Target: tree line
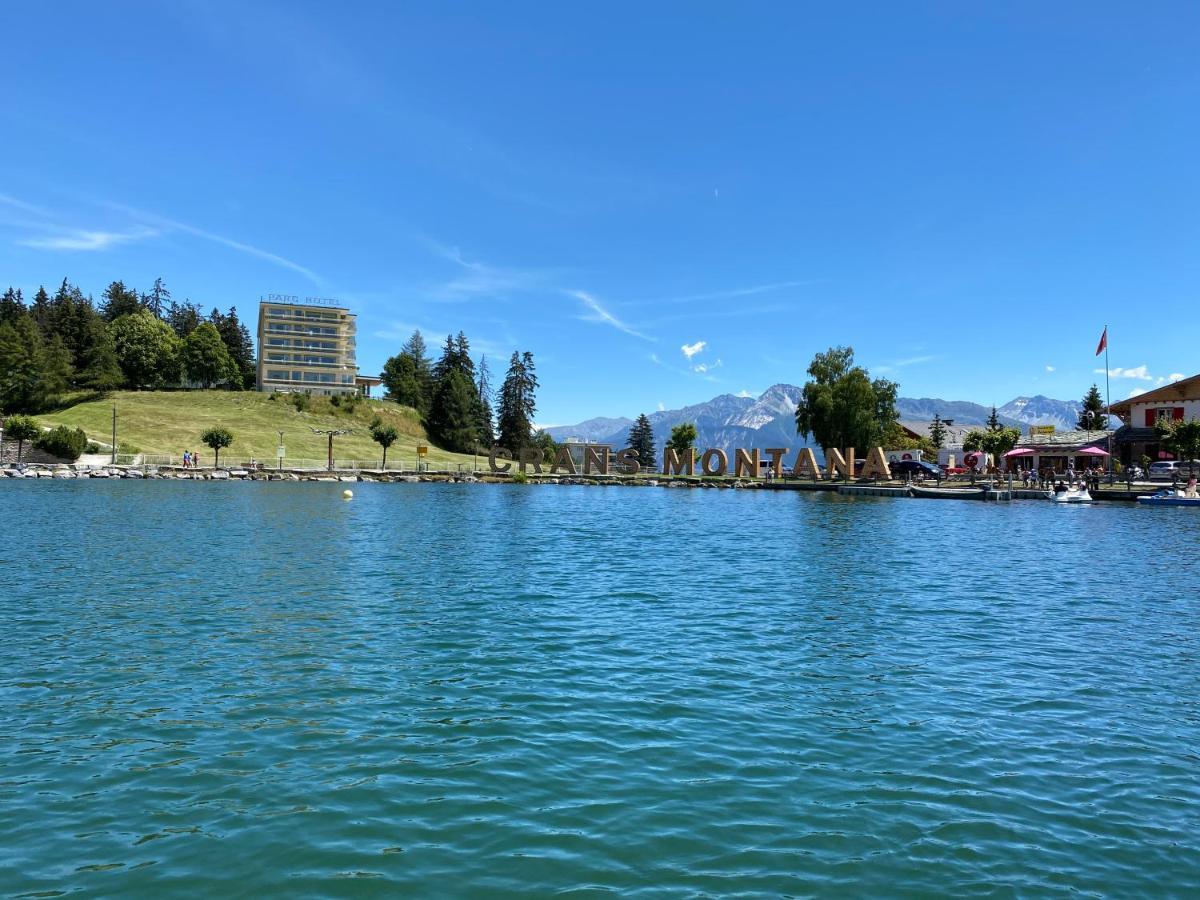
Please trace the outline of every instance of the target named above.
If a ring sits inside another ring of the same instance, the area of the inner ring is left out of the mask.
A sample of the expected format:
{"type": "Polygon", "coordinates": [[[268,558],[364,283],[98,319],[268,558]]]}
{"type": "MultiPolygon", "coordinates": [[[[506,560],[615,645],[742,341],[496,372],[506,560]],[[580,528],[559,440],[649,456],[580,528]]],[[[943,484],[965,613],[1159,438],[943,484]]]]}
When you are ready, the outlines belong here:
{"type": "Polygon", "coordinates": [[[0,298],[0,411],[31,413],[49,409],[71,391],[223,386],[236,391],[254,387],[256,375],[254,345],[250,333],[232,306],[226,314],[214,307],[206,317],[201,306],[188,300],[176,303],[160,277],[148,292],[141,293],[119,280],[108,285],[99,304],[66,279],[52,296],[41,286],[28,304],[19,289],[9,288],[0,298]]]}
{"type": "Polygon", "coordinates": [[[462,330],[456,336],[448,334],[439,359],[431,360],[422,332],[416,330],[397,353],[386,361],[380,376],[388,397],[417,411],[431,441],[443,448],[456,452],[473,452],[497,444],[517,454],[521,448],[539,445],[544,435],[534,435],[533,419],[536,411],[537,374],[531,352],[513,352],[507,372],[498,392],[493,391],[491,372],[485,355],[480,357],[478,365],[472,360],[469,342],[462,330]]]}

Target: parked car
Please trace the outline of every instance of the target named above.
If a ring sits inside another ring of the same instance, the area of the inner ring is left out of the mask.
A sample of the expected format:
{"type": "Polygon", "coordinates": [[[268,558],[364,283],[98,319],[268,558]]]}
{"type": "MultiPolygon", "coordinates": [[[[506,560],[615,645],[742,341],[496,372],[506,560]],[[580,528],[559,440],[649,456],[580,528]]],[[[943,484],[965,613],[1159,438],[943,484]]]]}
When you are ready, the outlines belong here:
{"type": "Polygon", "coordinates": [[[1179,473],[1180,465],[1178,461],[1172,460],[1161,460],[1152,463],[1149,468],[1149,477],[1154,478],[1158,477],[1163,478],[1169,478],[1179,473]]]}
{"type": "Polygon", "coordinates": [[[899,460],[891,464],[893,478],[903,478],[907,476],[918,479],[929,478],[938,478],[941,474],[939,467],[928,462],[920,460],[899,460]]]}

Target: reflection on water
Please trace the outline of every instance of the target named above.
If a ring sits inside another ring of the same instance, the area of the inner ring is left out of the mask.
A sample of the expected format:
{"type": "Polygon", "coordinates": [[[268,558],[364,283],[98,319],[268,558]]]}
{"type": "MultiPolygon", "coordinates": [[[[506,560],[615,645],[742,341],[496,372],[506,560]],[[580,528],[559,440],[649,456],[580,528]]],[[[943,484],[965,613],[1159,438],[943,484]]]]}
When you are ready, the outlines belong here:
{"type": "Polygon", "coordinates": [[[105,894],[343,894],[342,879],[377,879],[380,889],[428,894],[546,894],[563,890],[710,894],[1187,894],[1200,887],[1197,522],[1189,510],[915,501],[747,492],[361,484],[348,504],[336,484],[5,483],[7,521],[0,611],[7,626],[0,659],[0,887],[10,894],[76,890],[105,894]]]}

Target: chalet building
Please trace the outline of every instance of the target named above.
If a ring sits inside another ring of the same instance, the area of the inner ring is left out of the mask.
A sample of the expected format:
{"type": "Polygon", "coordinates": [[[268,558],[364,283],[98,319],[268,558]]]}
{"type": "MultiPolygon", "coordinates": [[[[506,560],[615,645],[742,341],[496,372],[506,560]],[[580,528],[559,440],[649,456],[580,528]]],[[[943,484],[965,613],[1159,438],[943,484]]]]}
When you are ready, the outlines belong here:
{"type": "Polygon", "coordinates": [[[1160,448],[1154,427],[1158,421],[1188,421],[1200,418],[1200,374],[1146,392],[1135,397],[1111,405],[1111,412],[1120,418],[1124,424],[1113,436],[1114,454],[1124,465],[1137,464],[1144,455],[1153,460],[1173,458],[1160,448]]]}

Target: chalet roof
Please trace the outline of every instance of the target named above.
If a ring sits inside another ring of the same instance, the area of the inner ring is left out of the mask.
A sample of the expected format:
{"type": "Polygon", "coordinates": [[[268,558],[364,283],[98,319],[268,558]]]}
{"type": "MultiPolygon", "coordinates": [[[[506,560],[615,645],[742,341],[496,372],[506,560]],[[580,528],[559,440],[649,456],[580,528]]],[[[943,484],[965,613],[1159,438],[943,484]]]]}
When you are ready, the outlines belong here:
{"type": "Polygon", "coordinates": [[[1025,435],[1016,446],[1038,450],[1053,449],[1067,450],[1104,442],[1114,432],[1103,430],[1086,431],[1082,430],[1073,430],[1069,431],[1057,431],[1051,434],[1025,435]]]}
{"type": "Polygon", "coordinates": [[[1111,404],[1111,413],[1124,417],[1131,414],[1133,404],[1150,403],[1175,402],[1200,399],[1200,375],[1196,375],[1148,391],[1126,400],[1111,404]]]}

